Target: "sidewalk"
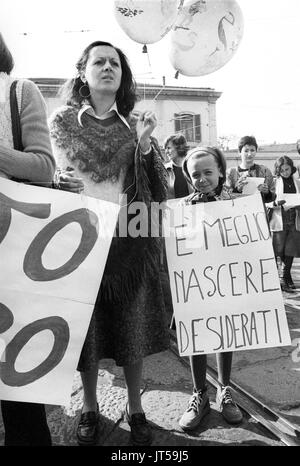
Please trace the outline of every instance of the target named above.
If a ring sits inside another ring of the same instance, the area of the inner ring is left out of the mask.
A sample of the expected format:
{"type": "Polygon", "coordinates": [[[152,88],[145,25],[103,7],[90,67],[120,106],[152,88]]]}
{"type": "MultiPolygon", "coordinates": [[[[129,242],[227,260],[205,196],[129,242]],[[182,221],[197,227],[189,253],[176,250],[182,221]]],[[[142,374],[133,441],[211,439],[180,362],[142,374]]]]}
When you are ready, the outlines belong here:
{"type": "MultiPolygon", "coordinates": [[[[217,410],[215,404],[215,390],[209,386],[209,394],[211,401],[211,412],[204,420],[203,425],[191,435],[185,434],[178,425],[178,421],[186,407],[192,390],[190,371],[176,356],[171,350],[146,358],[144,370],[144,391],[142,397],[143,405],[146,415],[152,426],[154,435],[153,446],[179,446],[256,445],[282,445],[279,441],[274,440],[258,427],[255,421],[245,418],[241,425],[234,427],[227,424],[217,410]]],[[[128,425],[123,419],[123,414],[126,402],[126,390],[122,370],[114,365],[111,360],[102,361],[102,367],[99,371],[99,379],[97,393],[100,411],[102,415],[101,421],[103,429],[99,436],[98,445],[109,446],[128,446],[130,439],[130,430],[128,425]]],[[[52,406],[47,408],[49,423],[50,424],[54,445],[76,445],[76,429],[82,402],[82,392],[80,384],[78,375],[75,381],[75,392],[70,406],[64,409],[52,406]]]]}
{"type": "MultiPolygon", "coordinates": [[[[283,444],[276,440],[253,419],[248,419],[246,414],[241,425],[236,427],[228,425],[217,409],[215,402],[216,390],[210,385],[208,391],[211,402],[211,413],[205,417],[202,425],[194,433],[189,435],[183,432],[177,423],[186,408],[192,391],[192,386],[190,370],[172,351],[168,351],[145,358],[143,377],[144,386],[142,398],[143,405],[146,415],[152,426],[154,435],[153,446],[171,446],[175,447],[194,446],[260,445],[277,446],[283,444]]],[[[126,401],[126,391],[122,369],[115,366],[112,360],[102,361],[99,371],[97,395],[102,416],[103,429],[99,437],[98,445],[117,446],[128,446],[130,439],[130,429],[123,417],[126,401]]],[[[74,394],[69,408],[48,407],[48,413],[54,444],[63,445],[76,445],[76,428],[82,403],[82,392],[80,380],[77,374],[74,385],[74,394]]],[[[246,353],[255,359],[249,371],[249,379],[253,377],[254,372],[258,372],[255,358],[260,359],[263,350],[240,352],[238,357],[233,362],[233,366],[241,367],[245,366],[246,353]]],[[[287,351],[291,348],[274,349],[270,348],[269,353],[275,354],[273,363],[268,356],[262,366],[266,366],[266,375],[270,376],[273,365],[277,374],[278,368],[276,364],[279,358],[276,350],[287,359],[287,351]]],[[[289,403],[299,390],[295,381],[285,380],[290,383],[295,393],[287,392],[287,385],[282,385],[282,392],[286,394],[286,403],[289,403]]],[[[296,258],[293,270],[293,276],[296,284],[300,286],[300,260],[296,258]]],[[[292,306],[296,303],[300,304],[300,291],[294,295],[284,296],[285,301],[292,306]]],[[[242,372],[241,385],[248,380],[242,372]]],[[[260,383],[256,377],[256,383],[264,386],[262,379],[260,383]]],[[[299,371],[295,375],[299,383],[299,371]]],[[[273,385],[277,384],[277,375],[273,385]]],[[[266,388],[272,390],[272,384],[266,388]]],[[[261,387],[256,387],[258,394],[261,387]]]]}
{"type": "MultiPolygon", "coordinates": [[[[142,401],[146,415],[152,426],[154,435],[153,446],[168,446],[173,447],[196,446],[225,446],[229,445],[278,446],[283,444],[275,439],[255,421],[245,415],[242,423],[235,427],[229,425],[224,421],[215,404],[215,389],[209,386],[208,392],[211,402],[211,413],[205,417],[202,425],[194,433],[189,435],[183,432],[179,426],[178,421],[187,406],[188,401],[192,392],[192,386],[190,370],[172,351],[168,351],[147,357],[144,364],[142,401]]],[[[122,369],[116,366],[112,360],[103,360],[100,365],[97,392],[101,417],[102,430],[99,435],[98,446],[128,446],[130,439],[130,428],[123,418],[126,401],[126,391],[122,369]]],[[[82,402],[82,390],[80,376],[76,372],[71,402],[69,407],[47,406],[48,420],[54,445],[71,446],[76,446],[76,429],[80,414],[82,402]]],[[[261,357],[263,350],[243,351],[233,362],[233,375],[235,366],[244,370],[246,362],[246,353],[251,355],[252,372],[246,367],[249,380],[255,380],[255,388],[259,394],[261,379],[255,378],[257,360],[261,357]]],[[[286,303],[291,306],[298,306],[297,316],[300,315],[300,290],[294,295],[284,296],[286,303]]],[[[263,369],[261,377],[268,377],[271,371],[270,366],[270,357],[258,361],[263,369]]],[[[293,269],[293,275],[295,283],[300,286],[300,261],[296,260],[293,269]]],[[[289,382],[290,388],[299,393],[299,372],[295,372],[297,384],[289,382]]],[[[285,403],[291,402],[291,395],[286,386],[282,389],[285,396],[285,403]]],[[[4,435],[2,420],[0,414],[0,445],[3,445],[4,435]]],[[[280,357],[286,357],[291,347],[283,349],[280,357]]],[[[277,362],[279,358],[276,352],[279,348],[271,350],[277,362]]],[[[242,380],[239,384],[248,383],[241,371],[242,380]]],[[[273,390],[272,384],[266,389],[273,390]]],[[[272,383],[277,385],[277,379],[272,383]]],[[[274,365],[276,372],[279,369],[274,365]]],[[[300,331],[300,320],[298,326],[300,331]]]]}

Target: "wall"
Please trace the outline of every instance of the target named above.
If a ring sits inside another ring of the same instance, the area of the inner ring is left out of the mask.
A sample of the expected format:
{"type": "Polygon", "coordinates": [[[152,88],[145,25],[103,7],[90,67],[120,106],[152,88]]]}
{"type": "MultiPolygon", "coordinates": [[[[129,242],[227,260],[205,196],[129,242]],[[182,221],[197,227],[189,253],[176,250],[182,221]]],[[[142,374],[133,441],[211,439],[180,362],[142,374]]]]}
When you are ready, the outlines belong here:
{"type": "MultiPolygon", "coordinates": [[[[255,160],[256,163],[265,165],[270,169],[273,174],[274,172],[274,166],[276,159],[281,156],[286,155],[291,158],[296,166],[300,164],[300,157],[296,150],[292,152],[280,151],[275,151],[269,152],[261,150],[258,150],[255,160]]],[[[238,151],[223,151],[225,156],[228,168],[233,166],[237,166],[240,162],[240,156],[238,151]]]]}
{"type": "Polygon", "coordinates": [[[168,135],[175,134],[175,124],[174,115],[178,113],[184,112],[201,115],[201,135],[202,139],[201,143],[204,145],[215,145],[217,141],[216,133],[217,135],[216,122],[210,120],[209,106],[208,102],[202,101],[178,99],[176,100],[159,100],[155,101],[148,99],[138,102],[136,106],[137,110],[143,110],[150,109],[156,113],[158,124],[154,134],[161,146],[168,135]],[[213,124],[215,127],[213,131],[210,129],[213,124]]]}

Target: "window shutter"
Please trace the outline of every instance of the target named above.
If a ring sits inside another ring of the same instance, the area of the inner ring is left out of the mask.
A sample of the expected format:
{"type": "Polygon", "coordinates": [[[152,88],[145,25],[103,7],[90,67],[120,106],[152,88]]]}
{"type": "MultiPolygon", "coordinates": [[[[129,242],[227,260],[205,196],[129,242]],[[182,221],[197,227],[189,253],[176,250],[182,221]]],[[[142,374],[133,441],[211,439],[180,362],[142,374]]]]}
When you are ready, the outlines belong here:
{"type": "Polygon", "coordinates": [[[197,142],[201,142],[201,118],[200,114],[196,114],[194,118],[195,118],[195,141],[197,142]]]}
{"type": "Polygon", "coordinates": [[[174,114],[175,128],[175,133],[180,132],[181,128],[180,121],[180,115],[176,113],[174,114]]]}

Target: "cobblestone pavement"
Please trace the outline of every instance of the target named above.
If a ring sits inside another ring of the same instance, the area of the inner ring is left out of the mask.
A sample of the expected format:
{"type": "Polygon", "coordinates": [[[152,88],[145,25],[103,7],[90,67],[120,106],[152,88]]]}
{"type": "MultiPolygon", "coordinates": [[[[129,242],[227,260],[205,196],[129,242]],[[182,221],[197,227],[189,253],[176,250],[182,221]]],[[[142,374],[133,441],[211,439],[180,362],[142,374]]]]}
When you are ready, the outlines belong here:
{"type": "MultiPolygon", "coordinates": [[[[226,423],[218,411],[215,404],[215,390],[210,387],[209,394],[211,401],[211,412],[204,420],[203,424],[191,435],[184,433],[178,425],[178,421],[187,404],[192,389],[190,371],[170,350],[146,358],[144,369],[144,391],[142,397],[143,405],[146,415],[152,426],[154,434],[153,446],[188,446],[247,445],[267,445],[271,446],[282,445],[279,441],[275,440],[254,421],[245,418],[241,425],[233,427],[226,423]]],[[[101,415],[101,429],[99,434],[98,445],[111,446],[125,446],[130,444],[130,432],[128,424],[124,421],[123,416],[126,400],[126,391],[122,369],[115,366],[111,360],[104,360],[100,369],[97,393],[101,415]]],[[[77,374],[74,380],[74,391],[69,407],[47,406],[48,421],[50,426],[54,445],[76,446],[76,427],[80,413],[82,397],[80,378],[77,374]]],[[[3,445],[3,427],[1,423],[0,440],[3,445]]]]}

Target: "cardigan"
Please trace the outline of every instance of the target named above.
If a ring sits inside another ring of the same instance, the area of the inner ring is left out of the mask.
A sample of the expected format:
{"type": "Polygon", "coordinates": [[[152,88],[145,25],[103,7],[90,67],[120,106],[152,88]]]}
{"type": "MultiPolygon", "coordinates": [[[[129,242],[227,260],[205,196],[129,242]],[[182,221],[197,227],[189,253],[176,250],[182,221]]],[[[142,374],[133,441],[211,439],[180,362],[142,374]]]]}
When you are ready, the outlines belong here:
{"type": "MultiPolygon", "coordinates": [[[[264,202],[272,202],[275,198],[275,185],[274,181],[273,176],[269,168],[263,165],[258,164],[254,164],[254,166],[249,168],[249,176],[256,177],[260,177],[265,178],[265,182],[268,186],[269,190],[269,193],[265,194],[262,193],[262,195],[264,202]]],[[[237,181],[243,172],[239,172],[238,167],[230,167],[226,172],[226,186],[234,192],[238,193],[236,186],[237,181]]]]}
{"type": "MultiPolygon", "coordinates": [[[[168,199],[172,199],[180,197],[176,191],[176,178],[175,171],[177,167],[178,171],[181,167],[178,167],[174,165],[172,161],[167,161],[169,162],[165,163],[165,167],[167,171],[168,177],[168,199]]],[[[182,174],[182,180],[179,180],[185,182],[185,186],[184,183],[182,187],[183,192],[185,189],[187,193],[192,193],[192,186],[189,184],[184,176],[183,171],[182,174]]]]}
{"type": "Polygon", "coordinates": [[[166,171],[163,165],[159,148],[155,139],[151,137],[151,144],[152,150],[150,154],[144,155],[137,149],[137,141],[136,128],[137,117],[130,115],[126,118],[128,122],[130,129],[116,115],[106,120],[101,121],[86,113],[82,114],[81,118],[82,126],[78,120],[79,108],[71,106],[62,106],[52,114],[49,121],[50,127],[50,134],[55,157],[60,168],[65,169],[69,167],[75,168],[74,175],[82,178],[85,186],[83,194],[113,202],[119,203],[119,195],[125,191],[129,196],[129,185],[135,184],[136,192],[135,200],[144,201],[148,203],[152,201],[160,202],[165,200],[167,187],[166,171]]]}
{"type": "MultiPolygon", "coordinates": [[[[269,222],[271,231],[282,231],[283,229],[282,209],[284,209],[284,206],[280,206],[272,205],[271,210],[272,208],[272,213],[271,218],[269,222]]],[[[282,177],[278,177],[276,180],[276,200],[280,200],[281,195],[284,191],[282,190],[284,189],[283,184],[282,177]]],[[[300,217],[299,210],[295,209],[296,212],[295,227],[297,231],[300,231],[300,217]]],[[[294,184],[296,189],[296,193],[300,194],[300,180],[293,178],[294,184]]]]}
{"type": "Polygon", "coordinates": [[[220,189],[220,190],[219,194],[209,195],[203,194],[197,191],[195,191],[191,194],[183,199],[184,204],[188,205],[191,204],[195,204],[201,202],[208,202],[226,200],[232,200],[233,198],[231,194],[229,189],[225,186],[223,185],[220,189]]]}
{"type": "MultiPolygon", "coordinates": [[[[55,156],[61,168],[71,167],[75,169],[75,175],[82,178],[85,186],[84,194],[124,205],[121,200],[123,194],[127,195],[126,205],[130,205],[134,201],[142,201],[147,208],[141,210],[140,215],[149,226],[150,205],[152,201],[161,202],[166,199],[167,187],[166,173],[158,146],[154,138],[151,139],[151,154],[144,155],[140,152],[137,146],[136,124],[137,118],[130,114],[126,119],[130,128],[116,115],[102,121],[95,118],[87,113],[82,113],[80,126],[78,119],[80,108],[71,106],[63,106],[55,111],[50,120],[50,132],[55,156]]],[[[132,236],[130,232],[120,235],[118,222],[110,250],[101,284],[101,296],[105,299],[116,302],[120,300],[133,302],[144,278],[149,274],[157,274],[161,247],[161,237],[146,236],[132,236]]],[[[134,218],[136,214],[131,214],[128,208],[128,220],[127,227],[130,228],[130,219],[134,218]]],[[[126,210],[121,208],[119,218],[126,210]]]]}
{"type": "MultiPolygon", "coordinates": [[[[20,151],[13,149],[12,136],[7,131],[11,132],[11,123],[0,125],[0,171],[8,178],[13,178],[24,179],[35,182],[50,182],[53,178],[55,170],[55,161],[52,152],[47,121],[46,104],[38,88],[32,81],[26,80],[22,80],[22,90],[20,114],[22,141],[24,149],[20,151]]],[[[6,81],[6,87],[5,102],[0,103],[1,112],[0,113],[1,119],[6,118],[10,119],[9,100],[9,92],[10,86],[13,80],[9,77],[6,81]]]]}

